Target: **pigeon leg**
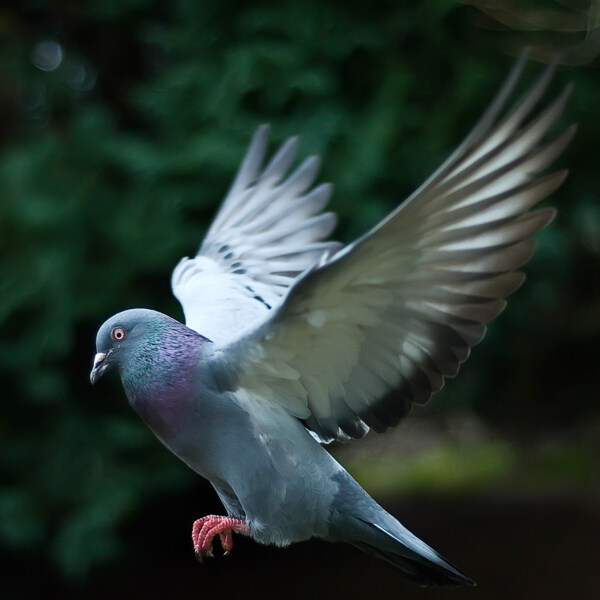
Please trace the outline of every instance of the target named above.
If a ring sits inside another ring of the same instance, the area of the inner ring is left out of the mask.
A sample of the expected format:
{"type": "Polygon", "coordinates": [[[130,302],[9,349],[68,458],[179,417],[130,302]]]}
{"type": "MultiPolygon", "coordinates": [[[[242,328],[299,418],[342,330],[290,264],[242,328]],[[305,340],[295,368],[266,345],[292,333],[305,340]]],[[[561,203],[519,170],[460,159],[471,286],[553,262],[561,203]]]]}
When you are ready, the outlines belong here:
{"type": "Polygon", "coordinates": [[[213,540],[216,535],[219,535],[224,552],[224,555],[228,555],[233,547],[233,542],[232,533],[235,532],[245,535],[250,535],[250,526],[243,520],[227,516],[209,515],[194,521],[192,532],[192,539],[196,556],[198,560],[202,563],[205,557],[213,557],[213,540]]]}

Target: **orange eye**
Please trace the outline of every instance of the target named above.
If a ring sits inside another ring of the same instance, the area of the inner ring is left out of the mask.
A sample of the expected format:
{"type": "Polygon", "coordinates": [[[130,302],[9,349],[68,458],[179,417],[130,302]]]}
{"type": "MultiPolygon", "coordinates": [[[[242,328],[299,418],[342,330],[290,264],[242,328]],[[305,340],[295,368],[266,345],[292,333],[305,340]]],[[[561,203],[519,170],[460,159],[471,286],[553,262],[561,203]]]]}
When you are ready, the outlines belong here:
{"type": "Polygon", "coordinates": [[[126,335],[126,330],[122,327],[119,326],[112,329],[111,334],[111,338],[115,341],[119,342],[125,339],[126,335]]]}

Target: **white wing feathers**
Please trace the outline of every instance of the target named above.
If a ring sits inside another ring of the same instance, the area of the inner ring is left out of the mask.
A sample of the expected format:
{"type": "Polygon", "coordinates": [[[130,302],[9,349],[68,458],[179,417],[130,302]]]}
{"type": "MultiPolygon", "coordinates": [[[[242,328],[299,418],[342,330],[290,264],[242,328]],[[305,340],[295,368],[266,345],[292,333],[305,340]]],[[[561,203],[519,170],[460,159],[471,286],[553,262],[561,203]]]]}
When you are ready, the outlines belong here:
{"type": "Polygon", "coordinates": [[[523,64],[521,60],[480,122],[456,152],[410,198],[370,232],[305,274],[291,287],[282,305],[268,315],[262,326],[252,329],[227,348],[243,363],[234,388],[240,399],[279,403],[304,422],[323,441],[363,436],[370,426],[378,432],[398,423],[414,403],[422,403],[443,386],[444,378],[454,376],[474,345],[484,337],[485,325],[505,308],[505,297],[520,287],[525,277],[515,270],[530,258],[535,244],[529,237],[552,220],[554,209],[529,211],[562,183],[565,171],[536,178],[564,149],[574,133],[573,126],[546,144],[539,143],[565,107],[568,90],[529,123],[523,123],[544,91],[552,73],[550,67],[511,113],[503,119],[498,118],[517,81],[523,64]]]}
{"type": "Polygon", "coordinates": [[[340,246],[337,242],[322,242],[335,227],[336,219],[334,213],[321,213],[331,194],[331,185],[325,183],[309,191],[319,170],[320,162],[317,156],[308,158],[294,173],[284,180],[297,152],[297,138],[291,138],[279,150],[265,169],[261,171],[268,143],[268,126],[261,126],[255,134],[235,180],[195,258],[183,258],[172,274],[172,289],[184,310],[187,325],[215,342],[224,343],[236,336],[251,323],[269,313],[270,308],[278,304],[285,291],[300,274],[340,246]]]}

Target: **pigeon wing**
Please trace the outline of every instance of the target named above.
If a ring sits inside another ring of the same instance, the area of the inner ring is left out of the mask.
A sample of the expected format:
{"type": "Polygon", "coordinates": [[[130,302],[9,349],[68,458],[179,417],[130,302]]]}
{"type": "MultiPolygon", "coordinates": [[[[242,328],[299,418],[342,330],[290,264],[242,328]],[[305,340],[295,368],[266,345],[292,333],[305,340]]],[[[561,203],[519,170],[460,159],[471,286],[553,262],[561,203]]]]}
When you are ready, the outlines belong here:
{"type": "Polygon", "coordinates": [[[397,424],[415,403],[422,404],[443,387],[445,378],[454,376],[474,345],[483,339],[486,324],[504,310],[505,298],[521,285],[525,276],[516,270],[531,257],[535,245],[530,236],[550,222],[555,210],[548,208],[532,212],[534,206],[554,191],[565,178],[565,171],[538,176],[566,147],[574,132],[573,126],[546,143],[543,139],[566,105],[568,89],[532,119],[527,119],[551,78],[553,68],[549,67],[510,113],[500,117],[522,69],[524,57],[516,66],[485,115],[460,147],[411,197],[363,237],[325,260],[291,286],[283,304],[259,327],[249,331],[230,348],[243,364],[234,387],[239,400],[280,403],[324,441],[362,437],[370,427],[379,432],[397,424]]]}
{"type": "Polygon", "coordinates": [[[238,335],[248,324],[262,318],[276,305],[296,278],[324,255],[338,249],[340,245],[333,241],[321,241],[330,234],[336,223],[335,214],[322,212],[331,194],[331,185],[327,183],[311,188],[321,164],[317,156],[309,157],[293,174],[285,178],[297,152],[298,140],[294,137],[285,142],[266,167],[262,168],[268,144],[269,127],[263,124],[256,132],[237,175],[196,256],[182,259],[172,273],[172,291],[183,307],[187,325],[215,342],[223,343],[238,335]]]}

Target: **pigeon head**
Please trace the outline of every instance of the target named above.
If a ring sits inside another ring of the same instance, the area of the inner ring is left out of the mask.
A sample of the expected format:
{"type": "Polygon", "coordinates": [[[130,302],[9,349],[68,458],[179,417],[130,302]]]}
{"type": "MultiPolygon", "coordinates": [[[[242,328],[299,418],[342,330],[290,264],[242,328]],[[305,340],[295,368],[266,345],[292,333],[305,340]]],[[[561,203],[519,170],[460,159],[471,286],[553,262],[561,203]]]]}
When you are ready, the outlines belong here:
{"type": "Polygon", "coordinates": [[[151,310],[143,309],[133,309],[118,313],[105,321],[98,331],[96,339],[96,353],[90,375],[90,380],[93,385],[104,373],[113,369],[121,370],[131,356],[136,354],[135,350],[144,345],[151,343],[161,337],[159,331],[165,327],[160,327],[166,316],[151,310]]]}
{"type": "Polygon", "coordinates": [[[133,309],[116,314],[105,322],[98,331],[96,343],[96,353],[90,379],[92,384],[108,371],[117,370],[130,404],[158,436],[167,435],[177,421],[177,416],[189,395],[190,387],[198,372],[198,364],[203,347],[209,340],[167,315],[147,309],[133,309]]]}
{"type": "Polygon", "coordinates": [[[114,369],[118,370],[122,378],[143,377],[156,365],[167,365],[176,363],[180,357],[193,355],[191,349],[199,347],[206,339],[179,322],[161,313],[147,309],[132,309],[118,313],[107,320],[99,329],[96,340],[96,353],[89,379],[93,385],[104,373],[114,369]]]}

